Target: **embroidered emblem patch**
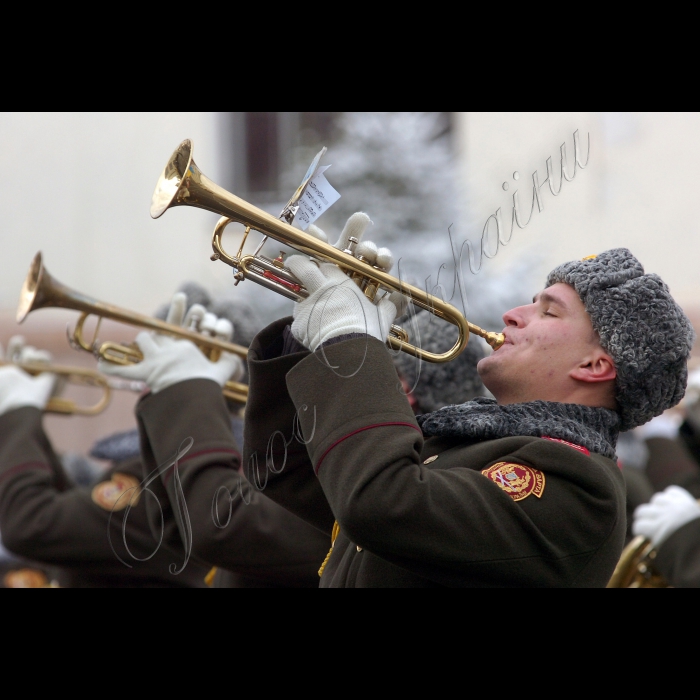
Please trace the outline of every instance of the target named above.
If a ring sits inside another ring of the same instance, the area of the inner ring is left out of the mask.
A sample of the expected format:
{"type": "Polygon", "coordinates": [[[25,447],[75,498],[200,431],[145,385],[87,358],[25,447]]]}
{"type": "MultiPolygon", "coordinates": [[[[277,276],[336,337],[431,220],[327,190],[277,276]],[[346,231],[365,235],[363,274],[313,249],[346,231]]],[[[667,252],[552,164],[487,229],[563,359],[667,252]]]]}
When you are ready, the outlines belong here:
{"type": "Polygon", "coordinates": [[[582,446],[569,442],[565,440],[551,437],[547,436],[543,436],[543,440],[544,439],[551,441],[559,442],[577,450],[587,456],[590,456],[590,451],[586,448],[582,446]]]}
{"type": "Polygon", "coordinates": [[[102,508],[108,511],[117,511],[125,509],[130,504],[135,507],[140,497],[139,485],[139,481],[132,475],[115,472],[109,481],[105,481],[98,484],[93,488],[91,496],[93,501],[102,508]]]}
{"type": "Polygon", "coordinates": [[[485,476],[493,481],[515,501],[521,501],[533,493],[538,499],[542,496],[545,486],[545,475],[540,471],[520,464],[503,462],[499,462],[481,472],[485,476]]]}

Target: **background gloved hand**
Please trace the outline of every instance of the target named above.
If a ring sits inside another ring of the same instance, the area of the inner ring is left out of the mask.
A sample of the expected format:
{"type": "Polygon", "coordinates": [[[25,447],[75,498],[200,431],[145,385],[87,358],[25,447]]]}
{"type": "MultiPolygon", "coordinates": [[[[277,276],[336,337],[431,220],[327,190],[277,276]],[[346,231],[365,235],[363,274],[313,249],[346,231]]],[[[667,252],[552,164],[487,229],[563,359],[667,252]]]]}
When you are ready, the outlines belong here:
{"type": "MultiPolygon", "coordinates": [[[[135,340],[144,357],[142,362],[131,365],[118,365],[100,360],[97,367],[102,373],[145,382],[154,394],[176,383],[196,378],[211,379],[223,387],[228,380],[238,380],[243,374],[244,368],[242,359],[230,353],[223,353],[217,362],[210,361],[191,341],[167,336],[150,331],[139,333],[135,340]]],[[[195,304],[186,312],[186,294],[177,292],[173,298],[166,321],[225,341],[230,341],[233,333],[232,324],[226,319],[220,319],[205,310],[201,305],[195,304]]]]}
{"type": "MultiPolygon", "coordinates": [[[[376,304],[370,301],[356,283],[334,264],[330,263],[317,264],[304,255],[295,255],[287,259],[286,263],[291,272],[300,280],[309,293],[309,297],[295,305],[291,330],[295,339],[312,351],[331,338],[354,333],[367,334],[384,342],[395,318],[405,307],[405,298],[396,292],[384,297],[376,304]]],[[[394,263],[389,249],[378,249],[372,242],[359,242],[354,255],[365,257],[368,263],[379,267],[388,272],[394,263]]],[[[361,240],[365,230],[371,221],[365,213],[359,212],[350,217],[334,247],[345,251],[351,236],[361,240]]],[[[327,237],[318,227],[310,226],[308,232],[327,242],[327,237]]]]}
{"type": "MultiPolygon", "coordinates": [[[[46,372],[33,376],[13,365],[0,366],[0,415],[17,408],[30,406],[43,410],[52,395],[57,375],[46,372]]],[[[22,363],[47,363],[51,362],[51,356],[48,352],[24,345],[24,338],[20,336],[13,336],[8,343],[7,362],[22,363]]],[[[0,347],[0,358],[4,355],[0,347]]]]}
{"type": "Polygon", "coordinates": [[[656,548],[684,525],[691,521],[700,517],[700,505],[690,493],[681,487],[673,485],[668,487],[662,492],[655,494],[649,503],[637,507],[634,512],[634,520],[632,531],[634,535],[641,535],[650,540],[656,548]]]}

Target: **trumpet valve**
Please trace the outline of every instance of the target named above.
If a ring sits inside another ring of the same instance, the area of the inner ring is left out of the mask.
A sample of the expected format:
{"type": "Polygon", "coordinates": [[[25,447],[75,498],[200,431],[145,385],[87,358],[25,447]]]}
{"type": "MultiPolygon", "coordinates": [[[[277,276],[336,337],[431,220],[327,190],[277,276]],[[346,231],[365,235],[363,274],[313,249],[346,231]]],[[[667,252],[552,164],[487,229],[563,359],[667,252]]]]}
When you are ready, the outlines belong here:
{"type": "Polygon", "coordinates": [[[392,324],[390,328],[390,335],[401,342],[408,343],[409,339],[409,336],[408,332],[399,326],[394,324],[392,324]]]}
{"type": "Polygon", "coordinates": [[[359,242],[359,239],[351,235],[348,240],[347,248],[343,251],[345,254],[354,255],[355,248],[359,242]]]}
{"type": "MultiPolygon", "coordinates": [[[[358,272],[353,272],[350,276],[353,281],[362,289],[365,295],[370,301],[374,302],[379,288],[378,284],[370,278],[358,272]]],[[[357,255],[357,259],[362,262],[371,263],[368,259],[361,255],[357,255]]]]}
{"type": "Polygon", "coordinates": [[[374,302],[379,288],[378,284],[372,280],[366,280],[366,284],[363,291],[365,295],[370,301],[374,302]]]}
{"type": "Polygon", "coordinates": [[[104,342],[99,348],[95,345],[93,352],[96,358],[104,360],[113,364],[126,365],[137,363],[143,360],[143,355],[136,344],[125,345],[109,342],[104,342]]]}

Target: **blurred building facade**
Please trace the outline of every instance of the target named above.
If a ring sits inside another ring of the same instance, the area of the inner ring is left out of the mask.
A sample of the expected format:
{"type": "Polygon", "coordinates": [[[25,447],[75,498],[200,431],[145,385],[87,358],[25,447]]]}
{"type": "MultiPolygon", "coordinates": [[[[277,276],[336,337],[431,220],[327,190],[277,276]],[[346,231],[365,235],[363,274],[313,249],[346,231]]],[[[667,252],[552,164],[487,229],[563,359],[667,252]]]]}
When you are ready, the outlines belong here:
{"type": "MultiPolygon", "coordinates": [[[[343,112],[202,112],[192,113],[0,113],[0,159],[6,176],[0,197],[3,272],[0,276],[0,344],[19,331],[36,344],[47,346],[61,362],[94,366],[94,361],[67,348],[64,328],[77,314],[61,310],[37,312],[20,328],[13,322],[18,295],[32,257],[40,249],[49,270],[60,281],[98,299],[150,315],[166,300],[183,280],[196,280],[217,294],[240,294],[277,308],[279,301],[248,282],[233,291],[230,267],[210,261],[210,235],[218,215],[183,207],[154,221],[149,216],[150,196],[170,152],[185,138],[193,139],[195,160],[206,175],[228,189],[272,212],[290,196],[290,176],[324,145],[330,148],[325,162],[335,164],[334,145],[342,142],[343,112]]],[[[429,214],[434,223],[434,247],[421,242],[415,256],[433,282],[441,265],[451,264],[447,231],[451,224],[457,246],[469,238],[477,252],[485,223],[500,209],[504,224],[509,228],[515,194],[523,222],[533,210],[528,226],[514,228],[510,242],[492,259],[485,259],[483,271],[507,285],[515,261],[522,260],[540,285],[547,271],[560,262],[620,246],[631,248],[649,271],[659,273],[694,320],[700,320],[700,275],[695,271],[700,252],[700,234],[695,213],[694,163],[700,152],[700,113],[444,113],[434,139],[447,139],[454,158],[456,216],[451,212],[429,214]],[[566,144],[568,173],[574,166],[574,132],[578,130],[584,163],[590,134],[590,156],[572,181],[564,181],[556,198],[544,183],[550,156],[558,188],[561,145],[566,144]],[[533,175],[536,171],[541,184],[539,204],[533,201],[533,175]]],[[[47,423],[60,449],[82,448],[110,430],[131,428],[134,396],[123,396],[99,419],[48,418],[47,423]]],[[[479,308],[479,276],[473,279],[470,305],[479,308]]],[[[383,229],[382,211],[370,211],[380,241],[383,229]]],[[[117,339],[133,337],[133,331],[121,328],[117,339]]],[[[426,192],[432,192],[428,174],[422,174],[426,192]]],[[[413,239],[408,234],[402,244],[411,249],[413,239]]],[[[327,177],[336,186],[333,167],[327,177]]],[[[495,287],[484,285],[491,297],[495,287]]]]}

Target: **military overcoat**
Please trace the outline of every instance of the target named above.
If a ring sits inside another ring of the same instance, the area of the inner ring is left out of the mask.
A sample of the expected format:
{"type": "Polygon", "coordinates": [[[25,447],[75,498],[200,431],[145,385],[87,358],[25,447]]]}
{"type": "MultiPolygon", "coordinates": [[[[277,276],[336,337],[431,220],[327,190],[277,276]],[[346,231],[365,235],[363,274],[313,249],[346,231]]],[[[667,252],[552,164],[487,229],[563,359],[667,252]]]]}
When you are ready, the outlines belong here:
{"type": "MultiPolygon", "coordinates": [[[[614,460],[562,441],[517,435],[471,443],[453,439],[424,439],[406,399],[386,347],[373,339],[353,339],[325,348],[322,358],[304,351],[283,356],[283,331],[290,319],[284,319],[259,334],[249,352],[250,393],[246,411],[244,464],[248,466],[253,488],[269,496],[329,536],[338,522],[339,530],[320,585],[341,587],[378,586],[411,587],[458,586],[605,586],[619,558],[625,534],[625,496],[622,476],[614,460]]],[[[235,446],[221,406],[217,407],[214,382],[193,380],[161,392],[163,416],[155,421],[153,431],[144,424],[150,442],[162,445],[148,459],[152,466],[167,461],[187,436],[193,439],[192,453],[184,471],[228,470],[231,486],[238,484],[235,446]],[[169,410],[172,417],[180,411],[187,416],[166,438],[155,438],[169,410]]],[[[225,480],[217,476],[207,491],[213,492],[225,480]]],[[[142,400],[141,413],[158,395],[142,400]]]]}
{"type": "Polygon", "coordinates": [[[142,479],[141,459],[137,458],[116,464],[92,487],[77,487],[70,482],[42,427],[42,412],[36,408],[24,406],[0,416],[0,529],[5,547],[17,555],[62,568],[59,584],[74,587],[203,587],[206,569],[191,565],[179,575],[173,575],[169,569],[172,564],[176,571],[183,563],[178,554],[153,536],[147,519],[144,494],[138,494],[138,486],[142,479]]]}
{"type": "Polygon", "coordinates": [[[471,443],[451,438],[424,438],[406,398],[385,345],[372,338],[349,339],[323,348],[323,352],[283,354],[283,330],[292,319],[283,319],[259,333],[249,351],[250,393],[246,411],[244,459],[267,465],[265,493],[317,527],[331,534],[335,520],[340,528],[321,580],[321,587],[431,587],[442,586],[503,587],[605,587],[622,551],[626,527],[624,482],[616,461],[563,441],[517,435],[471,443]]]}
{"type": "Polygon", "coordinates": [[[231,419],[219,385],[211,380],[193,379],[175,384],[155,394],[148,394],[138,402],[137,411],[145,478],[156,498],[149,502],[149,515],[154,533],[160,530],[162,516],[165,529],[164,538],[170,548],[189,553],[194,561],[222,568],[214,582],[222,587],[318,587],[318,572],[330,545],[330,536],[271,501],[261,490],[264,468],[251,464],[242,469],[239,450],[231,429],[231,419]]]}

